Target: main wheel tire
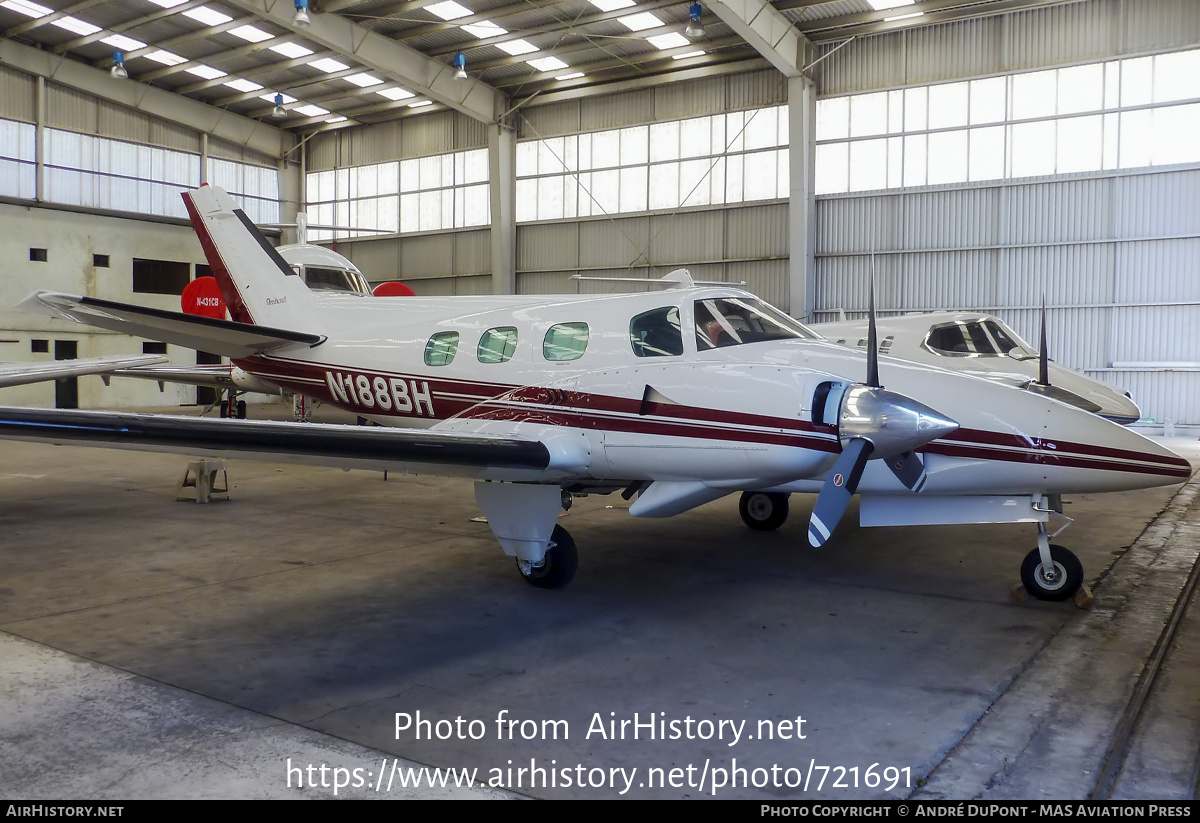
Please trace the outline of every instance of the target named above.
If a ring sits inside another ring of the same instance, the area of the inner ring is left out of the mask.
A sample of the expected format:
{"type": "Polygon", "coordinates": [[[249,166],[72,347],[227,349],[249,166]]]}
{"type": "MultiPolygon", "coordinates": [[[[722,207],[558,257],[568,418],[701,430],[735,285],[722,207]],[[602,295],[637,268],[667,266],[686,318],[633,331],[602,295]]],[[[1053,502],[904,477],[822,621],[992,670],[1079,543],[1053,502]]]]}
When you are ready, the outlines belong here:
{"type": "Polygon", "coordinates": [[[573,578],[577,569],[577,552],[575,543],[567,530],[556,524],[552,533],[549,547],[541,564],[533,564],[519,558],[516,560],[518,569],[525,581],[538,588],[555,589],[566,586],[573,578]]]}
{"type": "Polygon", "coordinates": [[[247,403],[243,400],[237,401],[236,407],[237,419],[246,419],[247,415],[247,403]]]}
{"type": "Polygon", "coordinates": [[[1083,583],[1083,567],[1078,558],[1070,551],[1062,546],[1051,545],[1050,549],[1054,567],[1052,576],[1044,573],[1039,549],[1032,550],[1025,558],[1021,567],[1021,580],[1027,591],[1035,598],[1047,601],[1064,601],[1074,596],[1083,583]]]}
{"type": "Polygon", "coordinates": [[[739,512],[745,524],[753,530],[769,531],[778,529],[787,519],[789,512],[789,495],[781,493],[755,492],[743,492],[740,499],[739,512]]]}

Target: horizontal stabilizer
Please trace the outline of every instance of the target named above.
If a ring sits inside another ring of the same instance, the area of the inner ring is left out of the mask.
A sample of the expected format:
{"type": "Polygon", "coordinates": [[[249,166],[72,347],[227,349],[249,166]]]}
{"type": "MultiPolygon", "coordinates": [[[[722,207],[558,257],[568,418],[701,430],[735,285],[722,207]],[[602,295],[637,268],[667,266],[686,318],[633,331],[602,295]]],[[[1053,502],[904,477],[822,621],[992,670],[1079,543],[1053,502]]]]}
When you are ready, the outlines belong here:
{"type": "Polygon", "coordinates": [[[324,342],[325,336],[197,316],[88,297],[77,296],[48,291],[39,291],[22,301],[17,308],[97,327],[234,358],[247,357],[254,354],[294,346],[314,346],[324,342]]]}
{"type": "Polygon", "coordinates": [[[491,470],[544,471],[550,464],[550,452],[541,441],[499,436],[378,427],[202,418],[110,412],[0,407],[0,438],[220,457],[258,458],[332,467],[421,472],[433,466],[438,474],[477,476],[491,470]]]}
{"type": "Polygon", "coordinates": [[[105,373],[112,370],[166,363],[168,358],[158,355],[142,355],[140,356],[93,358],[80,360],[64,360],[42,363],[5,364],[0,366],[0,387],[13,386],[54,380],[83,375],[105,373]]]}

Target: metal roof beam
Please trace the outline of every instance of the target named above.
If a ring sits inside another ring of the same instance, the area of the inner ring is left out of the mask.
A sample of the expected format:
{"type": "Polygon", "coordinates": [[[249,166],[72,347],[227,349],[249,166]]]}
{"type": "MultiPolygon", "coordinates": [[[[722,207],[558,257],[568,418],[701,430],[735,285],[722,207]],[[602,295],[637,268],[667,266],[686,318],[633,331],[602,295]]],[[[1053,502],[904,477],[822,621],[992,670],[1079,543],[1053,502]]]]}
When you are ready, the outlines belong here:
{"type": "Polygon", "coordinates": [[[476,79],[461,81],[453,79],[453,68],[446,63],[435,60],[411,48],[333,14],[312,14],[310,26],[301,27],[292,22],[294,6],[290,0],[226,0],[227,4],[243,9],[290,31],[303,35],[306,39],[338,52],[370,70],[451,107],[472,118],[487,123],[497,122],[507,107],[506,97],[496,89],[476,79]]]}
{"type": "Polygon", "coordinates": [[[806,62],[805,58],[806,48],[810,45],[807,40],[791,23],[788,19],[765,0],[706,0],[706,6],[728,25],[787,77],[799,77],[806,62]]]}
{"type": "Polygon", "coordinates": [[[282,157],[295,141],[292,135],[274,127],[141,83],[112,78],[108,72],[8,40],[0,40],[0,62],[25,73],[40,77],[152,116],[173,122],[273,157],[282,157]]]}
{"type": "Polygon", "coordinates": [[[56,11],[38,18],[31,19],[12,27],[0,34],[0,37],[11,38],[74,14],[100,4],[103,0],[82,0],[82,1],[59,11],[56,11]]]}
{"type": "Polygon", "coordinates": [[[908,6],[825,18],[798,24],[798,29],[808,34],[811,40],[827,40],[881,33],[904,28],[914,28],[942,23],[998,15],[1006,13],[1076,3],[1081,0],[989,0],[985,2],[966,0],[927,0],[908,6]],[[921,11],[921,16],[889,20],[885,18],[901,16],[921,11]]]}

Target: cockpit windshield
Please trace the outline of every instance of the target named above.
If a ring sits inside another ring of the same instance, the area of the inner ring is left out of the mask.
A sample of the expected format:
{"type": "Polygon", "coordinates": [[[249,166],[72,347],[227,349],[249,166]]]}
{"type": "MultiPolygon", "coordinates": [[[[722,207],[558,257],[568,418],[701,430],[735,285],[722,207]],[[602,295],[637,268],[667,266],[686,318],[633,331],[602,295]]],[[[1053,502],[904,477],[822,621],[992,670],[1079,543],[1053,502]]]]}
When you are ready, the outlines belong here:
{"type": "Polygon", "coordinates": [[[819,339],[814,332],[777,309],[762,301],[751,298],[713,298],[695,301],[695,330],[698,350],[702,352],[720,347],[775,340],[794,339],[819,339]]]}
{"type": "Polygon", "coordinates": [[[1019,360],[1037,358],[1038,354],[1013,331],[994,319],[980,319],[969,321],[956,321],[932,327],[924,342],[925,347],[937,354],[957,356],[1009,356],[1019,360]]]}
{"type": "Polygon", "coordinates": [[[307,286],[314,291],[329,291],[365,295],[369,295],[371,290],[362,274],[356,271],[307,265],[302,268],[302,276],[307,286]]]}

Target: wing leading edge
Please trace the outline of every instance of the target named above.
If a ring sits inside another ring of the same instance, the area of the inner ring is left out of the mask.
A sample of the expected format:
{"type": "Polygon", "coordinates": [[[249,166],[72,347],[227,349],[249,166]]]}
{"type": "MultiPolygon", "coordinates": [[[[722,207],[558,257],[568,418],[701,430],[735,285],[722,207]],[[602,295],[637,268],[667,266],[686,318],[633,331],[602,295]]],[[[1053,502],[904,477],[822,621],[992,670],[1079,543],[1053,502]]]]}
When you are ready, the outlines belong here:
{"type": "Polygon", "coordinates": [[[551,466],[550,452],[542,441],[506,437],[408,429],[264,421],[210,420],[200,418],[107,412],[0,407],[0,439],[68,443],[121,449],[272,460],[338,467],[482,477],[492,479],[534,479],[551,466]]]}
{"type": "Polygon", "coordinates": [[[18,308],[58,318],[68,319],[84,324],[235,358],[247,357],[256,353],[293,346],[317,346],[327,338],[319,335],[184,314],[94,298],[40,290],[19,303],[18,308]]]}
{"type": "Polygon", "coordinates": [[[125,357],[108,357],[79,360],[57,361],[46,363],[8,364],[0,365],[0,387],[6,387],[48,381],[91,374],[102,374],[112,370],[136,367],[144,367],[168,362],[167,357],[156,355],[144,355],[125,357]]]}

